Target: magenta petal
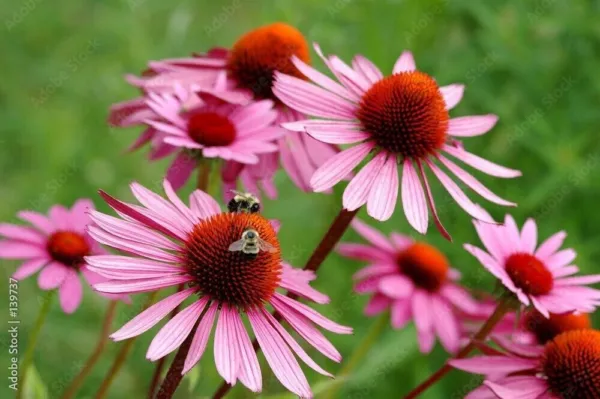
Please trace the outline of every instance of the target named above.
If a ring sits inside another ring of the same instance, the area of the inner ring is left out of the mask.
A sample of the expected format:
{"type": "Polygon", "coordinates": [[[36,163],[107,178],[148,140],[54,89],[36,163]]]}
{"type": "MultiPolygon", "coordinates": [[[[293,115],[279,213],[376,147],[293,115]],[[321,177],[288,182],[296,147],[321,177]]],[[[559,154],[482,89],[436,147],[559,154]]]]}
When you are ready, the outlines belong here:
{"type": "Polygon", "coordinates": [[[217,302],[212,302],[199,324],[193,339],[183,367],[182,374],[185,374],[199,362],[205,351],[210,335],[214,321],[219,305],[217,302]]]}
{"type": "Polygon", "coordinates": [[[174,190],[178,190],[185,185],[195,168],[198,162],[190,156],[185,151],[180,151],[177,155],[172,163],[169,167],[167,171],[166,178],[171,184],[174,190]]]}
{"type": "Polygon", "coordinates": [[[393,74],[404,72],[408,72],[416,70],[416,66],[413,55],[410,51],[404,51],[401,55],[397,60],[393,68],[393,74]]]}
{"type": "Polygon", "coordinates": [[[543,379],[532,376],[530,377],[515,377],[507,378],[500,382],[484,381],[484,384],[490,388],[500,399],[538,399],[543,394],[549,390],[549,386],[543,379]]]}
{"type": "Polygon", "coordinates": [[[40,245],[45,245],[47,239],[44,235],[37,231],[29,227],[25,227],[6,223],[0,223],[0,235],[10,240],[20,241],[24,241],[40,245]]]}
{"type": "Polygon", "coordinates": [[[238,377],[244,385],[254,392],[260,392],[262,389],[262,376],[260,367],[256,353],[253,347],[245,327],[239,314],[235,310],[230,313],[229,327],[233,329],[233,338],[235,341],[232,345],[237,345],[237,349],[239,360],[239,370],[238,377]]]}
{"type": "Polygon", "coordinates": [[[61,307],[65,313],[69,314],[74,312],[80,305],[83,295],[82,285],[78,273],[73,270],[69,270],[63,282],[59,288],[59,298],[61,307]]]}
{"type": "Polygon", "coordinates": [[[11,259],[25,259],[45,257],[49,256],[45,247],[37,244],[19,241],[0,241],[0,258],[11,259]]]}
{"type": "Polygon", "coordinates": [[[450,365],[461,370],[477,374],[492,375],[507,374],[536,368],[538,364],[537,360],[505,356],[476,356],[466,359],[455,359],[450,361],[450,365]]]}
{"type": "Polygon", "coordinates": [[[21,211],[17,214],[19,218],[32,224],[35,228],[48,235],[55,231],[56,228],[49,218],[39,213],[32,211],[21,211]]]}
{"type": "Polygon", "coordinates": [[[191,276],[181,275],[176,275],[174,276],[167,276],[156,278],[123,281],[119,280],[113,280],[94,285],[94,289],[98,291],[108,293],[125,294],[147,292],[169,287],[188,282],[195,278],[191,276]]]}
{"type": "Polygon", "coordinates": [[[399,185],[399,180],[397,166],[397,161],[395,156],[390,156],[387,160],[377,176],[375,176],[373,186],[369,193],[367,205],[367,212],[374,218],[381,221],[388,220],[394,212],[397,200],[399,185]]]}
{"type": "Polygon", "coordinates": [[[232,314],[238,311],[226,304],[223,304],[218,318],[215,335],[214,348],[214,355],[216,367],[219,373],[228,384],[235,385],[241,360],[238,351],[237,339],[232,321],[232,314]]]}
{"type": "Polygon", "coordinates": [[[457,137],[471,137],[481,135],[486,133],[494,127],[498,120],[498,116],[491,114],[487,115],[459,117],[450,119],[448,127],[448,134],[457,137]]]}
{"type": "Polygon", "coordinates": [[[41,289],[46,290],[54,289],[60,286],[63,282],[67,276],[69,269],[65,266],[57,262],[52,262],[44,268],[42,270],[38,276],[38,284],[41,289]]]}
{"type": "Polygon", "coordinates": [[[442,344],[447,351],[451,353],[455,353],[458,351],[460,342],[460,327],[452,309],[445,301],[438,296],[434,296],[432,299],[432,313],[434,328],[442,344]]]}
{"type": "Polygon", "coordinates": [[[404,299],[402,300],[398,300],[393,302],[391,309],[391,323],[393,328],[398,329],[402,329],[411,319],[412,314],[411,305],[411,299],[404,299]]]}
{"type": "Polygon", "coordinates": [[[414,286],[412,282],[407,278],[403,276],[399,275],[392,275],[381,278],[378,287],[381,292],[387,296],[391,298],[398,299],[406,298],[410,296],[414,290],[414,286]]]}
{"type": "Polygon", "coordinates": [[[404,212],[410,225],[422,234],[426,234],[428,222],[428,213],[427,204],[424,191],[418,176],[414,167],[409,159],[405,159],[403,167],[401,192],[404,212]]]}
{"type": "Polygon", "coordinates": [[[32,259],[27,261],[20,266],[15,272],[12,277],[17,280],[22,280],[34,274],[47,264],[50,260],[46,258],[38,258],[32,259]]]}
{"type": "Polygon", "coordinates": [[[388,254],[396,254],[396,251],[394,247],[390,242],[386,236],[376,229],[367,224],[361,220],[356,217],[352,222],[352,226],[355,231],[378,249],[384,251],[388,254]]]}
{"type": "Polygon", "coordinates": [[[520,171],[507,168],[496,164],[492,162],[470,153],[460,148],[448,145],[444,145],[443,150],[470,166],[492,176],[503,178],[513,178],[523,175],[520,171]]]}
{"type": "Polygon", "coordinates": [[[352,147],[337,154],[322,165],[314,174],[311,179],[310,183],[314,191],[321,192],[326,190],[332,187],[350,174],[353,170],[367,155],[374,147],[373,142],[367,142],[352,147]]]}
{"type": "Polygon", "coordinates": [[[567,235],[566,231],[561,231],[554,234],[541,244],[534,255],[540,259],[544,259],[548,257],[558,251],[558,250],[562,245],[567,235]]]}
{"type": "Polygon", "coordinates": [[[366,203],[376,179],[385,163],[386,154],[383,153],[378,154],[362,168],[350,182],[344,191],[343,196],[343,207],[350,211],[356,210],[366,203]]]}

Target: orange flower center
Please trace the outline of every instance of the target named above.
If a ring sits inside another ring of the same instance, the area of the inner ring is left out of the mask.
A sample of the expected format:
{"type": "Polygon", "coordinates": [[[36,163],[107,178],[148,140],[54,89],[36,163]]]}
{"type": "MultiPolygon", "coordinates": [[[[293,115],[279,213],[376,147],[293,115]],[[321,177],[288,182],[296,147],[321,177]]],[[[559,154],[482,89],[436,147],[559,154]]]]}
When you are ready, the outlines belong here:
{"type": "Polygon", "coordinates": [[[449,117],[444,100],[437,84],[433,78],[422,72],[403,72],[386,77],[373,85],[362,97],[357,114],[358,118],[367,132],[371,134],[376,143],[385,150],[410,158],[423,158],[438,151],[444,143],[446,139],[449,117]]]}
{"type": "Polygon", "coordinates": [[[512,255],[506,260],[505,269],[507,273],[517,288],[520,288],[525,294],[532,295],[543,295],[548,293],[552,290],[554,281],[552,274],[541,261],[534,256],[526,253],[517,253],[512,255]]]}
{"type": "Polygon", "coordinates": [[[537,311],[533,310],[524,315],[523,324],[526,329],[535,335],[540,344],[544,344],[551,340],[558,335],[567,331],[591,328],[591,321],[588,314],[551,314],[549,319],[537,311]]]}
{"type": "Polygon", "coordinates": [[[194,141],[206,147],[226,146],[232,143],[236,137],[236,132],[235,127],[228,118],[213,112],[200,112],[190,115],[188,122],[188,134],[194,141]]]}
{"type": "Polygon", "coordinates": [[[310,63],[309,47],[304,37],[295,27],[282,23],[274,23],[256,29],[247,33],[236,42],[230,52],[227,67],[230,77],[236,81],[240,87],[251,90],[257,98],[279,101],[272,93],[273,73],[277,71],[303,79],[305,78],[289,59],[293,54],[306,63],[310,63]]]}
{"type": "Polygon", "coordinates": [[[207,295],[212,299],[245,309],[260,305],[271,298],[279,284],[282,270],[278,239],[269,221],[259,214],[237,213],[221,213],[198,223],[188,237],[184,254],[189,271],[195,278],[195,284],[201,294],[207,295]],[[247,254],[241,251],[229,251],[230,244],[241,239],[243,232],[248,229],[255,229],[261,239],[276,247],[277,252],[259,251],[258,255],[247,254]]]}
{"type": "Polygon", "coordinates": [[[444,255],[434,247],[424,243],[415,243],[397,255],[397,263],[401,272],[410,278],[416,286],[427,290],[431,292],[436,292],[446,280],[449,269],[448,261],[444,255]]]}
{"type": "Polygon", "coordinates": [[[547,378],[547,382],[554,394],[561,398],[570,399],[591,399],[600,398],[600,332],[595,330],[578,330],[561,333],[546,345],[541,364],[543,372],[547,378]]]}
{"type": "Polygon", "coordinates": [[[54,233],[48,238],[47,249],[50,255],[54,260],[74,268],[79,267],[83,262],[83,258],[90,254],[90,248],[85,238],[80,234],[68,231],[59,231],[54,233]]]}

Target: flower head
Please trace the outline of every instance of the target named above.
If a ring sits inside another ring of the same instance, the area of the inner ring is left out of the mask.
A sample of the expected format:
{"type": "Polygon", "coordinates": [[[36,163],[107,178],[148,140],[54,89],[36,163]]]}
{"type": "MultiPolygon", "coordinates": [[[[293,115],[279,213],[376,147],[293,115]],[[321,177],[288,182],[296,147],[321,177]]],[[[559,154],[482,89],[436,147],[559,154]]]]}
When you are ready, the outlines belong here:
{"type": "Polygon", "coordinates": [[[515,294],[524,305],[533,305],[544,317],[549,317],[550,312],[559,314],[577,311],[582,312],[593,312],[600,302],[600,291],[585,285],[600,282],[600,275],[572,277],[579,269],[572,263],[576,256],[574,249],[559,250],[566,236],[564,232],[557,233],[537,247],[537,227],[534,219],[528,219],[520,232],[512,216],[506,215],[505,225],[495,225],[474,221],[475,226],[481,240],[488,252],[469,244],[465,244],[465,249],[479,260],[486,269],[501,281],[506,288],[515,294]]]}
{"type": "Polygon", "coordinates": [[[355,210],[366,203],[368,214],[379,220],[388,220],[394,211],[399,190],[407,219],[416,230],[425,234],[428,223],[428,205],[439,230],[449,238],[438,217],[425,172],[425,167],[429,168],[459,205],[473,217],[490,222],[494,221],[470,200],[438,164],[443,165],[462,182],[484,198],[495,203],[508,206],[514,204],[500,198],[486,188],[473,176],[446,157],[445,153],[487,174],[505,178],[519,176],[520,172],[496,165],[464,150],[456,138],[483,135],[495,125],[498,117],[490,115],[450,118],[448,111],[462,99],[464,86],[456,84],[440,87],[430,75],[417,71],[411,52],[404,52],[397,61],[392,75],[385,77],[375,65],[362,56],[355,56],[351,67],[336,56],[324,57],[319,47],[315,45],[315,50],[338,80],[338,83],[309,66],[299,58],[293,58],[293,64],[314,83],[277,72],[273,91],[283,103],[298,111],[319,118],[288,123],[283,126],[292,131],[303,132],[326,144],[355,144],[326,161],[311,178],[312,189],[319,192],[329,189],[351,173],[364,160],[373,156],[348,185],[343,196],[344,209],[355,210]],[[402,167],[402,179],[400,187],[397,165],[402,167]]]}
{"type": "Polygon", "coordinates": [[[562,333],[542,347],[505,343],[500,352],[490,348],[487,355],[464,359],[453,360],[449,363],[454,367],[468,372],[486,375],[484,385],[467,395],[467,399],[496,397],[501,399],[528,398],[534,399],[541,398],[557,399],[594,398],[600,397],[600,331],[589,330],[574,330],[562,333]]]}
{"type": "Polygon", "coordinates": [[[222,212],[214,199],[198,189],[190,195],[190,208],[180,200],[169,183],[165,181],[167,200],[136,183],[132,184],[132,191],[142,206],[124,203],[104,193],[103,198],[121,215],[121,219],[95,212],[91,216],[98,226],[90,226],[90,234],[100,242],[130,254],[126,256],[94,256],[87,259],[92,269],[112,280],[95,286],[98,291],[112,293],[130,293],[147,292],[184,284],[187,288],[166,298],[144,311],[111,336],[117,341],[137,336],[150,329],[186,299],[191,299],[191,304],[163,326],[150,345],[146,356],[152,361],[162,358],[179,347],[197,326],[182,372],[188,372],[202,357],[214,324],[216,324],[214,351],[217,370],[230,385],[239,380],[252,391],[260,392],[262,384],[260,367],[242,318],[246,316],[271,368],[283,385],[299,396],[311,397],[310,388],[294,354],[319,373],[330,376],[311,359],[295,340],[267,310],[266,306],[270,304],[297,333],[327,357],[339,362],[341,357],[332,345],[316,328],[315,324],[333,332],[347,334],[351,329],[332,322],[307,306],[277,291],[282,288],[318,303],[326,303],[329,299],[309,286],[315,274],[294,269],[282,261],[275,225],[259,214],[222,212]],[[233,249],[232,244],[239,241],[249,229],[266,243],[270,250],[260,250],[255,254],[233,249]]]}
{"type": "Polygon", "coordinates": [[[405,326],[410,320],[414,321],[417,329],[419,345],[422,352],[427,353],[431,351],[437,336],[447,351],[454,352],[458,350],[460,342],[460,333],[459,312],[470,313],[478,311],[478,305],[464,289],[457,284],[459,273],[450,267],[448,260],[437,248],[425,243],[412,241],[409,237],[394,233],[389,238],[360,221],[354,220],[353,227],[370,244],[341,244],[338,248],[339,253],[347,257],[369,262],[369,265],[355,274],[355,279],[359,281],[354,289],[359,293],[373,295],[365,310],[366,315],[372,316],[390,308],[392,326],[399,329],[405,326]]]}
{"type": "MultiPolygon", "coordinates": [[[[61,307],[65,313],[72,313],[78,308],[83,296],[80,274],[90,285],[107,280],[90,270],[84,259],[86,256],[105,253],[103,249],[87,234],[86,228],[91,222],[88,213],[94,209],[93,203],[87,199],[79,199],[70,210],[60,205],[51,206],[48,216],[28,210],[18,212],[18,217],[32,226],[23,226],[5,223],[0,224],[0,236],[5,237],[0,243],[0,258],[9,259],[21,259],[25,261],[13,275],[13,279],[22,280],[38,272],[38,286],[44,290],[58,289],[61,307]]],[[[113,299],[125,299],[124,296],[107,294],[102,295],[113,299]]]]}

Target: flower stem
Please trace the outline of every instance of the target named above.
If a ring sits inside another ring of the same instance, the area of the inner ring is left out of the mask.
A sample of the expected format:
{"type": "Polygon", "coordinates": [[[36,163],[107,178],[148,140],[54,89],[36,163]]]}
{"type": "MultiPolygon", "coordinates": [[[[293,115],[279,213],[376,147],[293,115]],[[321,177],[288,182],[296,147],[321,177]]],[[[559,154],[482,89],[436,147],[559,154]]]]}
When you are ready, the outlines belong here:
{"type": "Polygon", "coordinates": [[[203,317],[210,307],[210,302],[205,307],[203,311],[189,335],[179,348],[163,382],[156,396],[156,399],[171,399],[180,383],[183,378],[183,374],[182,373],[186,358],[197,329],[203,317]]]}
{"type": "Polygon", "coordinates": [[[74,397],[78,389],[91,371],[101,356],[108,341],[112,324],[116,311],[118,301],[111,301],[108,306],[103,322],[99,340],[94,351],[81,371],[74,379],[62,397],[64,399],[69,399],[74,397]]]}
{"type": "MultiPolygon", "coordinates": [[[[303,269],[316,272],[320,267],[324,261],[334,248],[350,225],[355,216],[358,212],[360,208],[353,211],[342,209],[335,218],[325,235],[313,252],[303,269]]],[[[223,382],[213,396],[213,399],[221,399],[228,393],[232,386],[223,382]]],[[[260,350],[256,338],[253,342],[253,346],[256,352],[260,350]]],[[[287,296],[294,299],[298,297],[295,293],[288,292],[287,296]]],[[[277,321],[281,320],[281,316],[278,312],[273,315],[277,321]]]]}
{"type": "MultiPolygon", "coordinates": [[[[479,342],[484,341],[498,323],[512,307],[512,302],[510,297],[504,296],[499,301],[495,310],[468,343],[453,359],[460,359],[469,355],[479,342]]],[[[424,392],[431,386],[447,374],[452,368],[447,360],[446,363],[426,380],[405,396],[404,399],[412,399],[417,397],[424,392]]]]}
{"type": "Polygon", "coordinates": [[[50,310],[52,301],[56,290],[52,290],[47,293],[43,300],[44,301],[39,312],[28,342],[26,351],[21,364],[21,376],[16,395],[16,399],[20,399],[23,397],[23,393],[25,386],[26,378],[28,370],[32,363],[35,351],[35,347],[46,318],[50,310]]]}
{"type": "MultiPolygon", "coordinates": [[[[369,331],[358,347],[353,353],[348,361],[335,377],[341,380],[351,374],[351,373],[360,362],[361,363],[373,345],[377,340],[387,325],[389,320],[389,313],[384,313],[374,322],[369,331]]],[[[332,386],[323,398],[332,399],[336,397],[337,392],[342,385],[338,383],[332,386]]]]}
{"type": "MultiPolygon", "coordinates": [[[[197,189],[207,192],[209,187],[211,167],[212,164],[210,160],[204,159],[200,159],[198,162],[198,168],[197,189]]],[[[152,399],[160,382],[160,380],[166,361],[166,356],[158,360],[154,373],[152,377],[148,392],[148,398],[152,399]]],[[[169,320],[179,313],[181,306],[177,305],[169,315],[169,320]]],[[[180,284],[177,289],[177,293],[181,291],[185,288],[185,284],[180,284]]]]}
{"type": "MultiPolygon", "coordinates": [[[[125,362],[136,339],[135,337],[126,341],[121,347],[109,371],[98,390],[95,399],[102,399],[107,393],[112,383],[125,362]]],[[[144,310],[151,306],[156,298],[158,291],[154,291],[148,296],[142,310],[144,310]]]]}

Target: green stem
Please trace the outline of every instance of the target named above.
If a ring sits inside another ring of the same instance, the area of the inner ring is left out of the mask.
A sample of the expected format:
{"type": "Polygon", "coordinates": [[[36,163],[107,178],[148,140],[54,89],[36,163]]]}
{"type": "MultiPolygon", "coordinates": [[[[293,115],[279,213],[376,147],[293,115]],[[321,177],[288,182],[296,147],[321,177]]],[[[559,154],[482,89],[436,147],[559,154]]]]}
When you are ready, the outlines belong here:
{"type": "MultiPolygon", "coordinates": [[[[373,324],[365,337],[361,342],[357,349],[352,353],[351,357],[345,365],[340,371],[336,377],[343,382],[343,378],[349,376],[353,371],[363,360],[387,326],[389,321],[389,314],[386,312],[379,317],[373,324]]],[[[341,386],[341,383],[337,383],[332,386],[324,396],[325,399],[331,399],[335,398],[337,393],[341,386]]]]}
{"type": "Polygon", "coordinates": [[[52,300],[56,291],[54,290],[48,292],[44,299],[44,301],[40,310],[32,331],[29,338],[26,351],[21,364],[21,374],[20,383],[18,387],[16,398],[21,399],[23,396],[23,392],[26,380],[27,372],[33,361],[36,344],[45,321],[51,307],[52,300]]]}

